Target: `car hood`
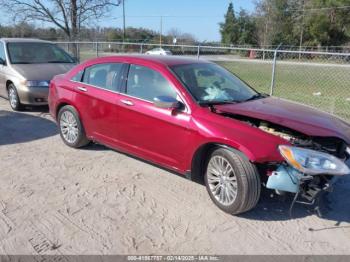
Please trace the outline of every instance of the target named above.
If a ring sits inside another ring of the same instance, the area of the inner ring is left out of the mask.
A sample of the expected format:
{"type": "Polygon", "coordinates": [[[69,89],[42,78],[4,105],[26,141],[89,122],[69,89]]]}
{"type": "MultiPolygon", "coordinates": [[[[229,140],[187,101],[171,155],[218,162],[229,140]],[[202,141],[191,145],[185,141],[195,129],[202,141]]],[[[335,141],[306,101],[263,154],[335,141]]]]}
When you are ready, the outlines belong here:
{"type": "Polygon", "coordinates": [[[18,64],[12,65],[12,68],[25,78],[25,79],[30,80],[50,80],[56,75],[65,73],[71,69],[76,65],[72,63],[61,63],[63,64],[55,63],[46,63],[44,64],[18,64]]]}
{"type": "Polygon", "coordinates": [[[330,137],[337,137],[344,140],[348,144],[350,144],[350,124],[338,118],[327,113],[322,112],[313,108],[279,98],[268,97],[266,98],[260,99],[234,104],[217,105],[215,108],[218,113],[225,113],[250,117],[262,120],[283,126],[294,130],[309,136],[330,137]]]}

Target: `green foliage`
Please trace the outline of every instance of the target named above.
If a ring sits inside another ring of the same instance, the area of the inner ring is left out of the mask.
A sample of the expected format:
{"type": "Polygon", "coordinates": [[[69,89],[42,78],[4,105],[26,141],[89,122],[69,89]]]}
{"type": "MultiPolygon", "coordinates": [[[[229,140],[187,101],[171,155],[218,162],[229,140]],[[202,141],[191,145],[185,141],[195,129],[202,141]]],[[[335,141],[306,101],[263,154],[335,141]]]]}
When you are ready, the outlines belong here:
{"type": "Polygon", "coordinates": [[[122,33],[121,33],[116,30],[111,30],[107,32],[106,35],[106,40],[109,41],[120,41],[122,38],[122,33]]]}
{"type": "Polygon", "coordinates": [[[309,36],[307,41],[316,45],[320,45],[333,46],[340,45],[348,41],[350,36],[349,28],[350,26],[350,9],[335,8],[338,7],[349,6],[349,0],[312,0],[311,3],[314,8],[330,8],[328,9],[324,9],[318,12],[314,11],[306,17],[306,25],[308,29],[309,36]]]}
{"type": "Polygon", "coordinates": [[[256,23],[253,17],[249,16],[245,10],[243,9],[242,8],[237,19],[237,22],[239,33],[238,41],[237,41],[239,45],[255,45],[259,42],[257,40],[256,29],[256,23]]]}
{"type": "Polygon", "coordinates": [[[296,4],[296,0],[262,0],[257,3],[257,15],[261,23],[256,26],[259,27],[260,39],[260,45],[278,45],[281,43],[285,45],[295,45],[299,42],[295,31],[293,28],[293,20],[296,16],[295,9],[298,8],[296,4]]]}
{"type": "Polygon", "coordinates": [[[276,45],[280,43],[284,45],[291,45],[298,46],[299,44],[311,46],[336,46],[345,44],[350,38],[350,8],[342,8],[350,5],[348,0],[260,0],[256,6],[256,16],[259,23],[256,24],[259,35],[259,45],[276,45]]]}
{"type": "Polygon", "coordinates": [[[258,40],[256,26],[256,22],[254,17],[249,15],[244,9],[241,9],[237,18],[236,19],[234,8],[231,2],[228,7],[224,22],[220,24],[220,31],[222,40],[221,42],[226,45],[254,45],[258,44],[258,40]]]}
{"type": "Polygon", "coordinates": [[[231,2],[228,7],[227,13],[226,13],[225,17],[225,21],[224,23],[220,23],[220,31],[222,39],[222,43],[226,45],[236,44],[238,43],[239,35],[239,27],[237,21],[235,17],[234,10],[232,2],[231,2]]]}

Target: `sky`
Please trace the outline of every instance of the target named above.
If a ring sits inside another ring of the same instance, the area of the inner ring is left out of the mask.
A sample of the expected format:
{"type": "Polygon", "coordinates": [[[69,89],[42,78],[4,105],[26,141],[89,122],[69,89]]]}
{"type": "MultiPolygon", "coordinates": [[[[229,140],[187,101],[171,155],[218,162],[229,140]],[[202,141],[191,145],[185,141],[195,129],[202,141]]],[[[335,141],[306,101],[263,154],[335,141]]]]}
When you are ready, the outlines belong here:
{"type": "MultiPolygon", "coordinates": [[[[195,36],[198,41],[220,41],[219,25],[224,19],[224,15],[231,0],[125,0],[126,26],[142,27],[160,32],[160,16],[163,16],[162,21],[163,34],[166,34],[170,29],[175,28],[184,33],[190,33],[195,36]]],[[[123,24],[122,14],[122,6],[114,7],[108,15],[98,21],[94,21],[90,26],[100,26],[117,27],[122,28],[123,24]]],[[[242,8],[250,12],[254,12],[254,0],[233,0],[234,8],[237,13],[242,8]]],[[[13,23],[10,17],[0,9],[0,23],[5,24],[13,23]]],[[[34,23],[34,25],[40,25],[40,23],[34,23]]]]}
{"type": "MultiPolygon", "coordinates": [[[[224,15],[231,0],[125,0],[126,26],[141,27],[152,29],[158,32],[160,31],[160,16],[163,16],[162,21],[163,33],[167,33],[171,28],[176,28],[185,33],[191,33],[200,41],[216,41],[220,40],[219,25],[224,19],[224,15]]],[[[104,26],[111,26],[122,27],[122,7],[116,7],[111,12],[108,18],[102,19],[98,24],[104,26]]],[[[233,0],[234,8],[237,13],[242,7],[249,12],[254,11],[254,2],[251,0],[233,0]]]]}

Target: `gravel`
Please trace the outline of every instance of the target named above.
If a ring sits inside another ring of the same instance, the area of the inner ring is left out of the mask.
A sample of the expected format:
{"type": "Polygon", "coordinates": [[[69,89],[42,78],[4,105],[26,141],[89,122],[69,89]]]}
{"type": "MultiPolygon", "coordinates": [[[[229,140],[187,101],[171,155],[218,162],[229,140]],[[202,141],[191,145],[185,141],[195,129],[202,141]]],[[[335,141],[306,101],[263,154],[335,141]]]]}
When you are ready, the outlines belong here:
{"type": "Polygon", "coordinates": [[[96,144],[78,150],[67,147],[61,140],[55,124],[47,112],[47,108],[35,108],[20,112],[12,112],[7,101],[0,98],[0,254],[7,254],[266,254],[350,254],[350,177],[344,177],[337,184],[334,192],[326,201],[324,218],[317,217],[308,207],[300,205],[295,206],[293,218],[289,218],[288,211],[291,197],[271,196],[271,192],[264,191],[257,207],[252,211],[240,216],[232,216],[221,211],[211,202],[204,186],[192,182],[132,157],[96,144]]]}

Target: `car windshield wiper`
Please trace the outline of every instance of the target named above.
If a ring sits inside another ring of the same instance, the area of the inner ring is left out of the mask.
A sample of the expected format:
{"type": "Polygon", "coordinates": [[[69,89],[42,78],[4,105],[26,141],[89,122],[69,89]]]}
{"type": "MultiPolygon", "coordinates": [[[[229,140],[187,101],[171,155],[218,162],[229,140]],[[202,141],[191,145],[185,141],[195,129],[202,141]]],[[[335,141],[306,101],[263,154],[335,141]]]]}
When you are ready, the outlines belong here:
{"type": "Polygon", "coordinates": [[[217,105],[230,104],[237,103],[237,101],[235,100],[214,100],[210,101],[198,101],[199,105],[204,106],[212,106],[217,105]]]}
{"type": "Polygon", "coordinates": [[[254,100],[264,98],[265,98],[269,95],[262,93],[258,93],[245,100],[239,101],[241,102],[245,102],[254,100]]]}

